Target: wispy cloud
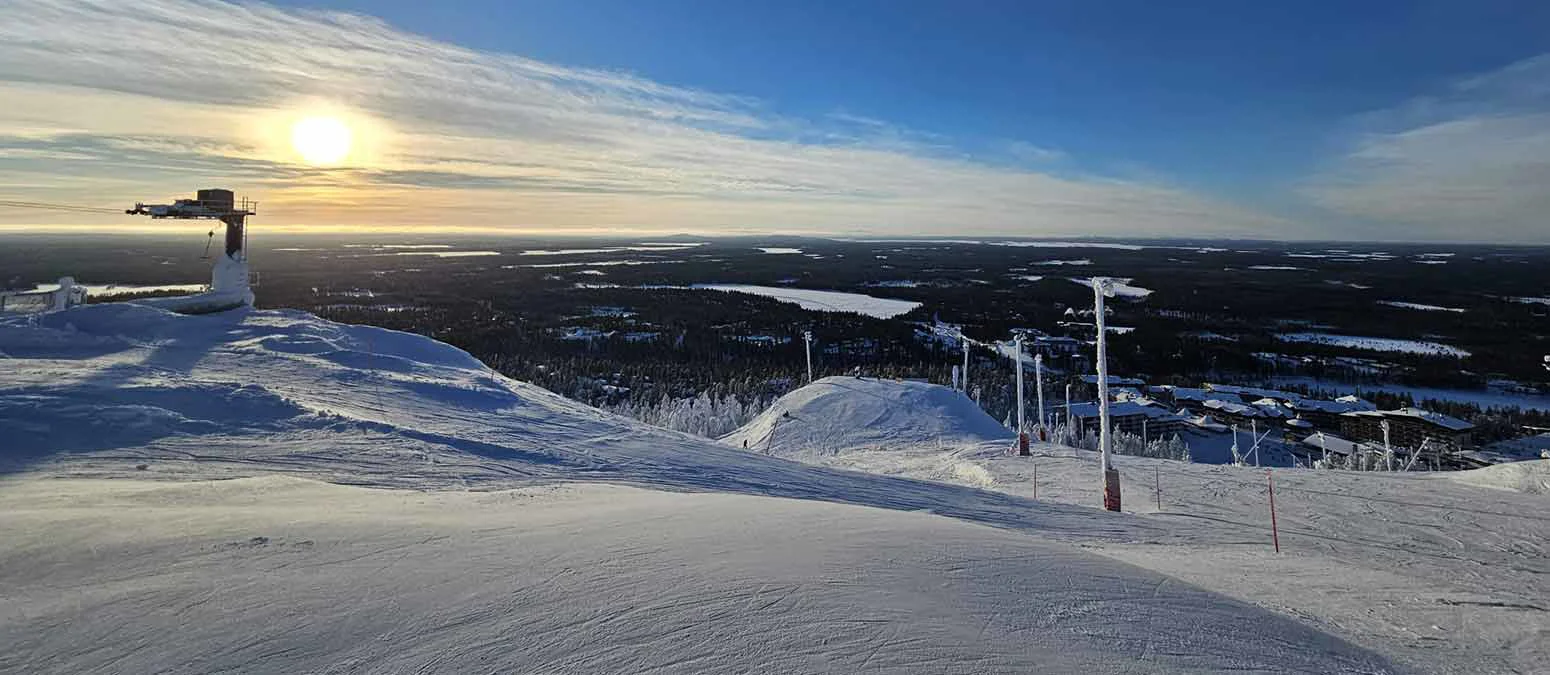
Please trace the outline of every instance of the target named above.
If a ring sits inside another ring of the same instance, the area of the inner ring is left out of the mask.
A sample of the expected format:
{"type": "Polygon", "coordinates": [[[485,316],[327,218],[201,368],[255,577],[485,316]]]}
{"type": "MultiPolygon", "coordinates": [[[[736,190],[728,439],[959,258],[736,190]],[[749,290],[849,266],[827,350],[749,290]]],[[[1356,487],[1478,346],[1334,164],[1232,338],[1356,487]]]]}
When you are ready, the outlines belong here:
{"type": "Polygon", "coordinates": [[[1437,95],[1418,98],[1398,107],[1369,115],[1362,121],[1371,128],[1346,155],[1306,182],[1301,191],[1316,203],[1343,216],[1364,219],[1372,224],[1374,233],[1389,238],[1545,242],[1548,225],[1544,215],[1550,212],[1550,173],[1550,54],[1518,62],[1498,71],[1458,81],[1437,95]]]}
{"type": "MultiPolygon", "coordinates": [[[[912,132],[881,121],[842,113],[811,121],[785,118],[746,98],[665,85],[631,74],[564,67],[511,55],[470,50],[408,33],[369,17],[203,0],[112,2],[36,0],[0,5],[0,196],[12,198],[132,199],[169,196],[219,181],[266,199],[268,216],[321,225],[383,224],[545,228],[635,227],[649,229],[836,231],[889,233],[962,232],[1017,235],[1270,235],[1284,224],[1271,216],[1164,184],[1045,173],[1024,167],[976,162],[952,152],[948,139],[912,132]],[[301,166],[286,145],[289,122],[319,109],[343,116],[356,129],[359,148],[348,166],[328,170],[301,166]]],[[[1034,143],[1011,145],[1030,165],[1064,156],[1034,143]]],[[[7,223],[35,216],[0,213],[7,223]]]]}

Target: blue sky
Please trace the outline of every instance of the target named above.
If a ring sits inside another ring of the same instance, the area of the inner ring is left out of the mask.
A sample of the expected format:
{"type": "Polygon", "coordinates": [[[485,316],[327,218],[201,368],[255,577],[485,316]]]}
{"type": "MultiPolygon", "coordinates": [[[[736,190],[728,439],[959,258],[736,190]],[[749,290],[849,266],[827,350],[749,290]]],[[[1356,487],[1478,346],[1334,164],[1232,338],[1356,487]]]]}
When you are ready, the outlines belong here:
{"type": "Polygon", "coordinates": [[[1119,170],[1139,163],[1193,184],[1230,185],[1306,169],[1342,133],[1352,133],[1348,118],[1432,93],[1450,82],[1550,51],[1550,2],[1190,2],[991,1],[651,0],[493,0],[433,3],[391,0],[287,4],[360,11],[441,40],[571,65],[627,71],[659,82],[757,98],[776,112],[808,117],[844,112],[948,137],[969,152],[991,152],[1009,138],[1062,150],[1091,170],[1119,170]]]}
{"type": "MultiPolygon", "coordinates": [[[[116,12],[64,0],[42,0],[10,22],[14,27],[68,15],[110,23],[194,14],[222,24],[250,21],[271,27],[245,39],[280,54],[317,53],[303,66],[256,58],[238,68],[271,88],[262,103],[176,92],[171,97],[208,105],[318,106],[382,129],[379,156],[328,172],[292,167],[251,139],[185,141],[191,172],[219,164],[221,142],[253,151],[234,158],[233,179],[251,178],[268,161],[287,183],[264,177],[301,219],[322,222],[350,214],[297,196],[329,186],[508,190],[528,227],[705,229],[963,232],[1035,236],[1072,234],[1534,241],[1546,239],[1546,199],[1534,185],[1550,173],[1536,151],[1550,149],[1550,2],[864,2],[661,0],[414,2],[395,0],[230,5],[190,0],[132,2],[116,12]],[[386,92],[362,79],[382,75],[370,62],[390,50],[436,55],[437,78],[470,80],[462,90],[386,92]],[[641,162],[651,175],[576,175],[588,147],[600,157],[641,162]],[[511,145],[501,157],[451,148],[421,152],[444,138],[486,138],[511,145]],[[892,157],[932,179],[916,187],[878,169],[892,157]],[[559,138],[571,152],[545,161],[514,162],[537,141],[553,153],[559,138]],[[965,187],[925,203],[911,196],[941,185],[965,187]],[[502,126],[479,117],[496,108],[523,119],[502,126]],[[580,194],[593,195],[578,214],[557,211],[580,194]],[[685,145],[644,148],[643,140],[665,135],[685,145]],[[501,100],[495,107],[469,102],[482,88],[501,100]],[[802,165],[768,169],[795,151],[802,165]],[[556,97],[536,113],[531,96],[556,97]]],[[[175,86],[145,74],[218,67],[191,48],[52,46],[65,59],[45,59],[48,31],[26,31],[35,50],[0,47],[0,87],[85,89],[166,100],[175,86]],[[128,85],[84,72],[111,59],[144,62],[128,85]]],[[[11,134],[12,154],[66,156],[132,138],[141,150],[160,134],[75,130],[61,143],[39,145],[37,134],[11,134]]],[[[234,31],[206,37],[212,44],[243,39],[234,31]]],[[[0,134],[0,172],[5,171],[6,136],[0,134]]]]}

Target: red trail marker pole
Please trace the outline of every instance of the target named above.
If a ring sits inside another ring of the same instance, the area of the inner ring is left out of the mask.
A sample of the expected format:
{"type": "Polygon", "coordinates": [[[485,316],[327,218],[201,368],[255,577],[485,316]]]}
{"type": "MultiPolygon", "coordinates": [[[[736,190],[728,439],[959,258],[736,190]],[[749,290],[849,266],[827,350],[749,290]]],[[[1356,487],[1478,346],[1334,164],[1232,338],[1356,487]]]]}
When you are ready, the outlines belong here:
{"type": "Polygon", "coordinates": [[[1157,509],[1160,513],[1162,509],[1160,483],[1160,469],[1154,466],[1154,490],[1156,494],[1157,504],[1157,509]]]}
{"type": "Polygon", "coordinates": [[[1033,465],[1033,483],[1032,487],[1033,495],[1032,499],[1037,500],[1038,476],[1036,461],[1033,465]]]}
{"type": "Polygon", "coordinates": [[[1274,494],[1273,480],[1271,472],[1267,469],[1267,480],[1272,530],[1273,544],[1275,552],[1279,554],[1279,543],[1274,494]]]}

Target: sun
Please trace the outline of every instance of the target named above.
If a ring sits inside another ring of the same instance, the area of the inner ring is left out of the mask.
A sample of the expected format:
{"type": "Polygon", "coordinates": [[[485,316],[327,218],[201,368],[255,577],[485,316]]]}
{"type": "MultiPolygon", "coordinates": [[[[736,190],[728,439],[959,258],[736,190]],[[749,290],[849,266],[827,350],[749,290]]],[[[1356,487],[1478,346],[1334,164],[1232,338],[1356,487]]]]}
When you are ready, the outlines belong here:
{"type": "Polygon", "coordinates": [[[334,165],[339,163],[348,155],[352,140],[351,130],[345,123],[335,117],[316,116],[300,119],[293,124],[291,130],[292,146],[306,163],[316,165],[334,165]]]}

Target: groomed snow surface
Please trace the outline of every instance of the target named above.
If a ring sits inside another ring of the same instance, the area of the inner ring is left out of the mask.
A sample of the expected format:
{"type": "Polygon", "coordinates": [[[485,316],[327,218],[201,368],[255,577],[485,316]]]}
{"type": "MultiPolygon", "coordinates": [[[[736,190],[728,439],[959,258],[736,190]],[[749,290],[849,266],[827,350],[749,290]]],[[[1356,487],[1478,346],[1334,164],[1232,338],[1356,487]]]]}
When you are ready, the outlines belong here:
{"type": "Polygon", "coordinates": [[[491,372],[463,351],[415,335],[330,323],[299,312],[242,310],[193,318],[124,303],[0,321],[0,608],[0,671],[7,672],[1095,672],[1497,672],[1540,668],[1547,658],[1543,496],[1434,476],[1380,476],[1277,471],[1287,486],[1280,557],[1266,549],[1258,471],[1123,459],[1129,513],[1099,512],[1091,454],[1040,446],[1040,501],[1031,500],[1030,461],[999,454],[1009,439],[958,394],[927,385],[832,379],[786,397],[790,419],[823,420],[837,438],[820,454],[772,422],[775,441],[756,451],[668,432],[606,414],[491,372]],[[1152,465],[1166,466],[1167,513],[1154,513],[1140,477],[1152,465]],[[1389,501],[1341,507],[1339,497],[1312,498],[1314,486],[1336,495],[1361,494],[1389,501]],[[964,467],[933,475],[928,464],[949,459],[964,467]],[[806,453],[806,464],[769,455],[806,453]]]}
{"type": "MultiPolygon", "coordinates": [[[[1272,552],[1266,470],[1118,456],[1126,510],[1165,532],[1129,540],[1083,543],[1084,547],[1311,623],[1382,652],[1422,672],[1543,672],[1550,658],[1550,518],[1550,459],[1451,473],[1370,473],[1274,469],[1281,554],[1272,552]]],[[[1034,442],[1032,458],[1011,455],[1011,432],[985,429],[986,415],[961,395],[938,386],[828,377],[777,400],[769,412],[722,440],[738,443],[746,439],[754,451],[832,467],[952,483],[1053,503],[1092,507],[1098,500],[1101,473],[1096,453],[1034,442]],[[878,421],[888,439],[880,443],[866,425],[881,409],[908,409],[917,401],[929,402],[930,412],[958,416],[926,425],[897,423],[909,414],[895,413],[878,421]],[[827,443],[817,451],[798,427],[811,423],[821,425],[827,443]]]]}

